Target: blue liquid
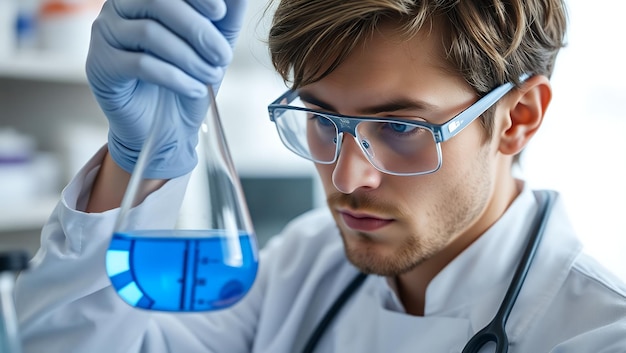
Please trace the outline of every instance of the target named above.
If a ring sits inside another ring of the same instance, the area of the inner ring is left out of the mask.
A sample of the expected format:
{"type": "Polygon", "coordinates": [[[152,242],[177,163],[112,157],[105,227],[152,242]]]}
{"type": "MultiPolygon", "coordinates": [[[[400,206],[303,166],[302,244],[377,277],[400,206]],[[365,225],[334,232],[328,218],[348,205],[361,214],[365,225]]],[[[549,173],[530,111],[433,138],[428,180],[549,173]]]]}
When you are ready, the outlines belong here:
{"type": "Polygon", "coordinates": [[[145,230],[114,234],[106,254],[106,270],[113,286],[123,300],[135,307],[152,310],[186,312],[218,310],[231,306],[245,296],[255,280],[258,264],[255,241],[250,235],[241,233],[229,239],[220,230],[145,230]]]}

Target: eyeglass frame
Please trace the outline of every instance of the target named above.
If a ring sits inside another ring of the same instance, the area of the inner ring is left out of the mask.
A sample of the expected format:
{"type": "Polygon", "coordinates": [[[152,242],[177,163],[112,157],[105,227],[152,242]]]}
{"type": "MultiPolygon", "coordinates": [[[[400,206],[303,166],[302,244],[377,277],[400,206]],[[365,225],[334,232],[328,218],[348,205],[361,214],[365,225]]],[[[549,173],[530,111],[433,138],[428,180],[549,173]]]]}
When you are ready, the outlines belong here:
{"type": "MultiPolygon", "coordinates": [[[[343,141],[338,139],[346,132],[356,138],[356,126],[363,121],[372,121],[408,124],[431,131],[435,140],[438,157],[438,164],[435,169],[423,172],[407,173],[397,173],[381,169],[373,163],[367,153],[363,151],[371,165],[381,172],[392,175],[403,176],[415,176],[435,173],[440,169],[443,162],[440,145],[458,134],[490,108],[516,86],[511,82],[507,82],[491,90],[467,108],[442,124],[437,124],[407,119],[388,117],[376,117],[354,116],[332,113],[301,107],[288,105],[299,96],[298,90],[289,89],[268,106],[269,119],[276,125],[281,140],[286,147],[295,154],[312,162],[322,164],[331,164],[337,162],[343,141]],[[303,156],[292,149],[284,142],[275,119],[283,115],[276,112],[277,109],[288,110],[295,110],[319,114],[331,120],[336,127],[337,145],[333,160],[328,162],[317,161],[303,156]],[[286,105],[280,102],[287,102],[286,105]]],[[[524,82],[531,75],[525,74],[520,77],[520,82],[524,82]]]]}

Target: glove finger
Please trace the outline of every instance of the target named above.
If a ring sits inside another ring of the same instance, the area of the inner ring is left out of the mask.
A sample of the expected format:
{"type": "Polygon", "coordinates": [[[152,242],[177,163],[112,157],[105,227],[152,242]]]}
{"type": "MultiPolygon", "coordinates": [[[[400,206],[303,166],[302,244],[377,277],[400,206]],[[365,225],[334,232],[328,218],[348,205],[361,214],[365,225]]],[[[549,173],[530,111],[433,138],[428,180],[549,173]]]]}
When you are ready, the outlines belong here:
{"type": "Polygon", "coordinates": [[[213,21],[221,20],[225,16],[227,9],[226,5],[224,0],[186,0],[186,2],[207,18],[213,21]]]}
{"type": "Polygon", "coordinates": [[[181,0],[144,0],[140,1],[122,0],[111,1],[119,16],[126,19],[152,19],[160,23],[174,34],[184,40],[205,60],[215,66],[227,66],[232,59],[232,50],[229,43],[212,22],[187,3],[181,0]]]}
{"type": "Polygon", "coordinates": [[[189,3],[193,2],[194,3],[193,7],[209,20],[216,21],[222,19],[226,12],[226,5],[223,0],[194,0],[190,1],[184,0],[108,0],[111,2],[115,3],[115,7],[120,10],[120,14],[125,14],[131,17],[127,18],[141,18],[149,16],[152,12],[151,9],[164,3],[180,3],[173,6],[184,6],[180,4],[185,2],[189,3]]]}
{"type": "Polygon", "coordinates": [[[216,84],[222,79],[223,72],[222,68],[216,67],[207,63],[184,41],[157,22],[150,20],[126,20],[120,19],[103,24],[108,27],[108,31],[102,31],[109,45],[118,49],[136,52],[143,52],[176,66],[198,81],[207,83],[216,84]],[[135,34],[129,37],[128,33],[135,34]]]}
{"type": "MultiPolygon", "coordinates": [[[[90,51],[88,60],[90,64],[87,73],[90,81],[94,86],[111,87],[116,90],[116,94],[123,94],[126,90],[130,96],[137,84],[136,79],[166,87],[175,92],[191,98],[197,98],[206,96],[207,92],[206,84],[189,75],[178,67],[149,54],[118,49],[102,42],[106,40],[99,31],[94,31],[92,38],[92,46],[105,49],[99,50],[97,53],[90,51]]],[[[224,68],[214,67],[216,77],[223,76],[224,68]]]]}
{"type": "MultiPolygon", "coordinates": [[[[193,98],[205,97],[207,94],[207,85],[197,80],[190,76],[180,69],[155,57],[138,53],[125,52],[118,54],[122,67],[126,69],[126,74],[130,77],[134,76],[143,81],[153,83],[157,85],[165,87],[181,95],[193,98]]],[[[215,68],[217,76],[219,70],[220,80],[224,72],[223,68],[215,68]]]]}

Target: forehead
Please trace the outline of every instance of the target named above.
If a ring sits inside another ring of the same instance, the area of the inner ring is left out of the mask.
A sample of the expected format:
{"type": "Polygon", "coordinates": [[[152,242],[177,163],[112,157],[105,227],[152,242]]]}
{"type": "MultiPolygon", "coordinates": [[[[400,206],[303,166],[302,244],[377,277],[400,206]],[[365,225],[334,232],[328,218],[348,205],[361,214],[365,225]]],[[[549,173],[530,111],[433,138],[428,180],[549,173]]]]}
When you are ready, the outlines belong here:
{"type": "Polygon", "coordinates": [[[379,23],[372,35],[366,38],[354,49],[349,57],[356,60],[361,59],[378,60],[383,61],[386,59],[401,59],[405,65],[417,68],[422,65],[438,68],[445,72],[450,71],[450,67],[445,59],[445,53],[443,35],[439,24],[430,21],[425,23],[417,33],[408,33],[399,26],[401,25],[391,20],[387,20],[379,23]],[[392,54],[401,55],[393,57],[392,54]]]}
{"type": "Polygon", "coordinates": [[[407,37],[391,21],[381,24],[373,34],[353,49],[347,58],[327,76],[316,82],[303,87],[299,90],[331,104],[335,107],[344,109],[340,113],[351,114],[356,113],[355,109],[371,103],[402,98],[422,101],[438,105],[446,105],[441,100],[454,95],[454,90],[465,94],[474,92],[461,76],[453,72],[447,65],[441,32],[436,26],[425,25],[415,36],[407,37]]]}

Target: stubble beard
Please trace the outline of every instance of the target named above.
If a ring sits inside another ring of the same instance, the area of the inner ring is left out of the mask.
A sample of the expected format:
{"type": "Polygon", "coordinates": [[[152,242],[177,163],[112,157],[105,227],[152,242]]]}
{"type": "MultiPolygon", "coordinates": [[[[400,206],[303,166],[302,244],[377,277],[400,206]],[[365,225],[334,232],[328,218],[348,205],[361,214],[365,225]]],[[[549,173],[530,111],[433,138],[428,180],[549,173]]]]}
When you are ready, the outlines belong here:
{"type": "MultiPolygon", "coordinates": [[[[444,245],[445,241],[439,236],[425,236],[419,232],[408,234],[394,234],[393,238],[402,237],[398,244],[389,245],[394,241],[380,238],[367,233],[344,230],[339,225],[339,230],[344,246],[346,256],[351,263],[364,273],[386,276],[394,276],[411,270],[438,252],[444,245]],[[381,248],[394,246],[392,251],[381,248]]],[[[371,211],[394,215],[396,220],[409,219],[414,216],[405,213],[393,204],[383,202],[364,195],[353,195],[337,194],[328,198],[329,205],[334,204],[348,205],[354,209],[371,211]]],[[[339,224],[339,218],[335,220],[339,224]]]]}
{"type": "Polygon", "coordinates": [[[365,273],[392,277],[407,272],[416,267],[429,258],[436,252],[428,249],[431,247],[421,244],[417,237],[413,236],[408,236],[403,240],[403,244],[390,256],[381,256],[376,247],[381,245],[368,238],[367,234],[359,234],[362,239],[356,244],[352,241],[347,241],[346,235],[341,232],[347,258],[356,267],[361,271],[365,273]]]}
{"type": "MultiPolygon", "coordinates": [[[[438,219],[438,222],[429,222],[428,229],[413,227],[407,227],[407,233],[394,236],[402,236],[402,241],[396,247],[394,251],[383,256],[379,247],[387,246],[368,234],[360,232],[349,234],[339,227],[347,258],[356,267],[365,273],[391,277],[401,275],[414,269],[443,250],[450,242],[454,238],[465,230],[479,217],[488,202],[491,183],[487,173],[489,169],[486,154],[481,154],[477,161],[478,169],[473,172],[471,178],[466,178],[456,184],[451,184],[442,189],[448,192],[440,198],[441,202],[435,205],[424,215],[424,219],[438,219]]],[[[336,195],[329,198],[329,206],[333,201],[348,204],[354,208],[363,207],[370,209],[383,209],[389,214],[396,214],[407,219],[415,217],[402,210],[397,209],[395,205],[379,205],[375,200],[364,197],[356,197],[352,195],[336,195]],[[390,208],[394,213],[389,213],[390,208]]]]}

